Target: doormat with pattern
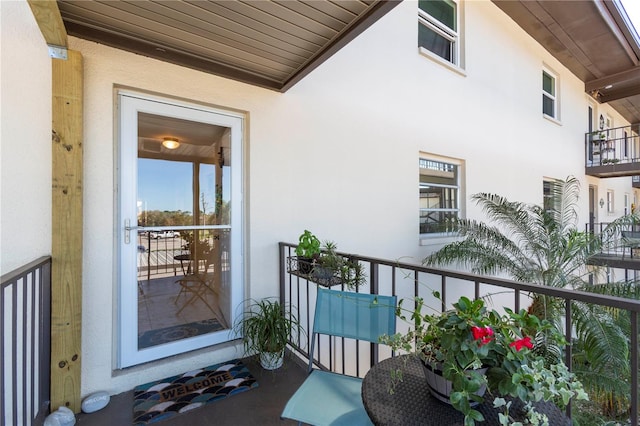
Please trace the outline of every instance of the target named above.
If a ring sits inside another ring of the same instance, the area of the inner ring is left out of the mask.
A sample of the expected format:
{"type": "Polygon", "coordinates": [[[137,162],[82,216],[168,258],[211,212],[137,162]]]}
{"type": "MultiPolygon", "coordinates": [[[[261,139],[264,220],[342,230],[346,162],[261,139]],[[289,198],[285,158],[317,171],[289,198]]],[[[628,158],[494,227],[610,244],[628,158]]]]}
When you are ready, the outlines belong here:
{"type": "Polygon", "coordinates": [[[134,426],[142,426],[168,419],[180,414],[230,396],[253,389],[259,385],[243,363],[239,359],[226,362],[138,386],[134,389],[133,420],[134,426]]]}
{"type": "Polygon", "coordinates": [[[171,342],[182,339],[218,331],[224,328],[220,323],[216,317],[210,319],[153,330],[146,331],[138,336],[138,348],[140,349],[171,342]]]}

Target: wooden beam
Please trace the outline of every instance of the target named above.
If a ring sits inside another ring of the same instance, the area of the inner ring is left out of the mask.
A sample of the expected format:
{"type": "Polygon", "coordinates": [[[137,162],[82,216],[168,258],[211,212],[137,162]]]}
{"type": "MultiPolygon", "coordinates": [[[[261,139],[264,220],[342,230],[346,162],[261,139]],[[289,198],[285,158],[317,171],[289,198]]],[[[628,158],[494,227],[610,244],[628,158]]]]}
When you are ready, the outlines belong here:
{"type": "Polygon", "coordinates": [[[640,82],[640,66],[638,66],[613,74],[589,81],[585,83],[585,92],[590,93],[596,90],[601,90],[610,85],[615,86],[623,84],[626,85],[640,82]]]}
{"type": "Polygon", "coordinates": [[[56,0],[27,0],[42,34],[45,40],[47,45],[68,48],[67,34],[56,0]]]}
{"type": "Polygon", "coordinates": [[[81,411],[81,334],[82,280],[83,176],[83,69],[81,53],[68,50],[68,60],[52,59],[52,126],[52,286],[51,309],[51,410],[55,410],[60,406],[65,406],[76,412],[81,411]]]}
{"type": "Polygon", "coordinates": [[[599,95],[598,100],[601,103],[606,103],[621,99],[628,98],[633,96],[640,95],[640,81],[638,84],[617,90],[605,91],[599,95]]]}

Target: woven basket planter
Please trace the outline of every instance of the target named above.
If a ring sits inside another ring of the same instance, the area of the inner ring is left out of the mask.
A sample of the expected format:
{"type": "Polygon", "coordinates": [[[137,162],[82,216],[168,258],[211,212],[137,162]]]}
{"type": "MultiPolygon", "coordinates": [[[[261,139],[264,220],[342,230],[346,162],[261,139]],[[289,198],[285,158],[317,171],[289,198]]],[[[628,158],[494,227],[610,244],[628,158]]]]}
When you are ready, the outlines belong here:
{"type": "MultiPolygon", "coordinates": [[[[421,363],[424,369],[428,387],[432,396],[441,401],[450,405],[451,403],[449,398],[452,390],[452,382],[442,377],[442,368],[441,364],[433,364],[422,361],[421,363]]],[[[482,397],[486,391],[486,387],[484,384],[475,394],[482,397]]],[[[488,368],[474,370],[481,374],[485,374],[488,368]]],[[[470,405],[474,406],[478,404],[477,402],[471,400],[470,405]]]]}

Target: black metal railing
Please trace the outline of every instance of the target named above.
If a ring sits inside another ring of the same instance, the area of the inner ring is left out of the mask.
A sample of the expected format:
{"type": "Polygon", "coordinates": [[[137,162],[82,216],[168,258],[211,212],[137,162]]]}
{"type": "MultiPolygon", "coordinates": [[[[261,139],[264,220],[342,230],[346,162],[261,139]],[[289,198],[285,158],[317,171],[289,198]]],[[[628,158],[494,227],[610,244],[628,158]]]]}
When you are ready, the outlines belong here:
{"type": "Polygon", "coordinates": [[[50,390],[51,306],[51,257],[47,256],[36,260],[20,268],[1,277],[0,306],[0,329],[2,333],[0,337],[0,384],[2,390],[0,394],[0,425],[24,425],[41,424],[48,413],[50,400],[50,390]]]}
{"type": "Polygon", "coordinates": [[[608,129],[586,133],[585,138],[587,161],[588,166],[621,164],[635,162],[640,162],[640,149],[639,138],[637,134],[638,126],[625,126],[621,127],[608,129]]]}
{"type": "MultiPolygon", "coordinates": [[[[529,300],[532,293],[563,299],[565,308],[565,333],[567,341],[571,342],[572,327],[571,320],[573,302],[579,302],[624,310],[630,313],[630,408],[631,424],[638,425],[638,314],[640,310],[640,301],[571,290],[517,282],[510,280],[476,275],[449,270],[430,268],[395,260],[387,260],[341,253],[361,263],[367,273],[365,283],[354,291],[397,296],[400,300],[404,298],[423,297],[426,303],[442,312],[463,295],[476,298],[490,294],[494,306],[505,306],[517,311],[529,300]],[[440,292],[441,300],[437,299],[431,294],[434,290],[440,292]]],[[[315,302],[316,284],[296,271],[288,270],[289,258],[295,255],[295,245],[281,242],[279,246],[280,278],[280,297],[282,303],[288,303],[297,308],[297,312],[306,337],[301,344],[292,344],[292,348],[302,357],[312,357],[315,365],[320,368],[360,377],[364,376],[370,367],[380,360],[394,355],[386,346],[364,342],[355,342],[353,346],[343,340],[328,339],[317,341],[315,353],[308,354],[315,302]]],[[[571,370],[572,348],[569,344],[565,349],[565,362],[571,370]]],[[[408,325],[398,322],[398,332],[408,325]]],[[[571,405],[566,413],[571,417],[571,405]]]]}
{"type": "Polygon", "coordinates": [[[178,228],[161,227],[157,228],[145,228],[139,231],[137,237],[138,263],[138,281],[171,275],[178,275],[183,273],[186,265],[193,258],[204,259],[214,247],[219,247],[226,252],[228,244],[229,233],[228,229],[197,229],[193,227],[182,227],[178,228]]]}
{"type": "MultiPolygon", "coordinates": [[[[608,241],[600,244],[600,254],[625,258],[640,258],[633,253],[640,248],[640,225],[629,225],[627,226],[619,227],[615,232],[609,231],[607,235],[608,241]]],[[[585,231],[592,234],[599,239],[603,235],[603,231],[610,225],[610,222],[595,222],[585,224],[585,231]]]]}
{"type": "Polygon", "coordinates": [[[139,231],[137,238],[138,262],[138,280],[150,279],[153,276],[165,275],[170,274],[176,275],[180,267],[179,256],[188,253],[187,244],[187,240],[178,231],[162,229],[164,230],[151,230],[139,231]]]}

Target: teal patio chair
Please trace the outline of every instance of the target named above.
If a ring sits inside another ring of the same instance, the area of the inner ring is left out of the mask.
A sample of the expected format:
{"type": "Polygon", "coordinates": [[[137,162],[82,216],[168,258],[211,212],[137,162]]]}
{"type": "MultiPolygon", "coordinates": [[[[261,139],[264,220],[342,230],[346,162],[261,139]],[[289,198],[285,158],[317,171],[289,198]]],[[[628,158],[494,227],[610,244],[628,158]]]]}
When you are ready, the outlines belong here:
{"type": "Polygon", "coordinates": [[[372,425],[364,408],[361,395],[362,379],[328,371],[313,369],[313,356],[318,333],[322,334],[377,343],[381,334],[395,334],[396,324],[395,312],[397,300],[395,296],[387,296],[331,290],[319,288],[317,296],[310,353],[309,368],[310,374],[304,382],[287,403],[281,417],[316,426],[325,425],[372,425]]]}

